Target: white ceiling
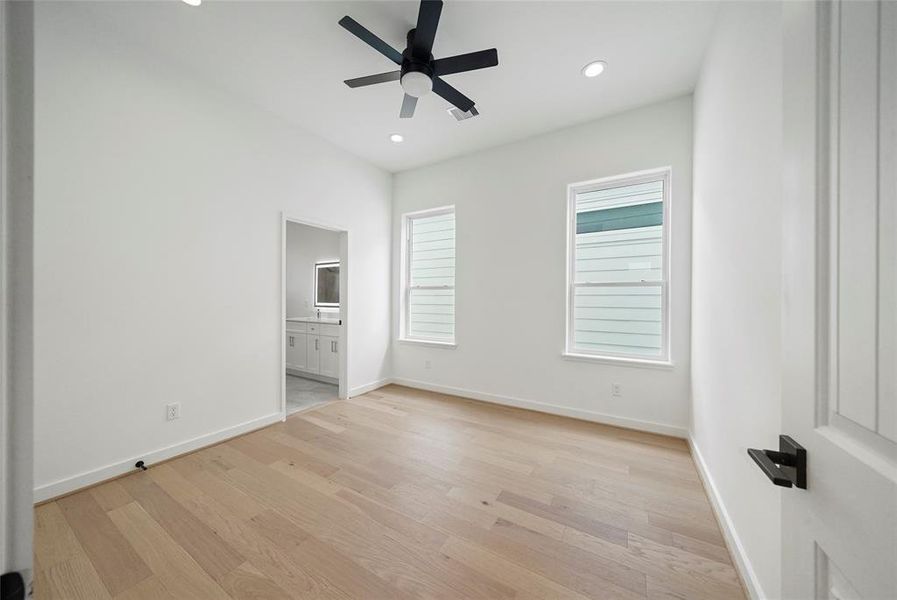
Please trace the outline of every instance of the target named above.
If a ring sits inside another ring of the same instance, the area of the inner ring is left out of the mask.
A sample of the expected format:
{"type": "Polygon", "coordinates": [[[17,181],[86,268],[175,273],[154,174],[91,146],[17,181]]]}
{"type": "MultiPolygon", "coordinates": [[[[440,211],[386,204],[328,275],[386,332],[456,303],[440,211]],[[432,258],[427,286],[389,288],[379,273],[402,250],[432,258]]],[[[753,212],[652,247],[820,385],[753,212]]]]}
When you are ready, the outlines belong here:
{"type": "Polygon", "coordinates": [[[433,94],[420,99],[413,120],[397,118],[403,94],[397,81],[353,90],[343,84],[344,79],[392,70],[396,66],[336,24],[347,13],[401,51],[406,33],[416,21],[418,3],[410,1],[244,2],[207,0],[197,9],[180,2],[103,2],[90,5],[92,12],[124,35],[154,48],[225,89],[335,143],[362,158],[391,171],[399,171],[597,118],[612,113],[687,93],[693,90],[716,12],[715,2],[446,1],[434,44],[436,58],[494,47],[498,48],[500,65],[491,69],[447,76],[446,80],[475,101],[481,116],[459,123],[447,113],[448,103],[433,94]],[[609,67],[599,78],[585,79],[579,69],[592,59],[606,60],[609,67]],[[393,144],[387,137],[395,131],[405,136],[404,144],[393,144]]]}

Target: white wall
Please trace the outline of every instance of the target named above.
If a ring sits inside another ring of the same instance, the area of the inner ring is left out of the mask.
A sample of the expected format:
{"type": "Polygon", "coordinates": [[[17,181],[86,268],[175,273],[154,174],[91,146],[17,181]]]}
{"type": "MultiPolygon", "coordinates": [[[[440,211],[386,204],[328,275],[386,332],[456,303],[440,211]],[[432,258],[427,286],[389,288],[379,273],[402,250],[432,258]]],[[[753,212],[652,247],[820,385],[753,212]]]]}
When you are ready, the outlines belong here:
{"type": "Polygon", "coordinates": [[[777,448],[780,420],[780,337],[781,283],[782,39],[781,6],[777,3],[723,3],[713,41],[708,51],[695,95],[695,120],[692,324],[692,352],[693,438],[738,546],[750,559],[746,569],[748,582],[759,597],[777,597],[780,584],[780,491],[767,480],[747,456],[746,447],[777,448]]]}
{"type": "Polygon", "coordinates": [[[511,402],[564,414],[656,429],[684,436],[688,421],[689,363],[692,100],[685,97],[396,175],[393,200],[394,278],[399,282],[400,214],[454,203],[457,223],[456,328],[457,349],[444,349],[397,343],[393,349],[394,376],[401,381],[499,402],[511,402]],[[566,186],[571,183],[663,166],[672,166],[672,357],[676,367],[668,370],[578,362],[562,359],[565,336],[566,186]],[[612,382],[622,384],[622,398],[611,397],[612,382]]]}
{"type": "Polygon", "coordinates": [[[348,383],[350,390],[389,376],[390,176],[317,138],[204,84],[195,77],[100,28],[76,3],[38,3],[36,19],[35,479],[39,499],[125,471],[136,457],[160,458],[210,439],[275,418],[281,404],[281,210],[295,217],[346,228],[349,232],[348,383]],[[181,402],[181,420],[165,422],[165,403],[181,402]]]}
{"type": "Polygon", "coordinates": [[[315,313],[314,298],[315,264],[322,262],[340,262],[340,233],[333,231],[292,222],[287,222],[286,256],[286,317],[307,316],[315,313]]]}

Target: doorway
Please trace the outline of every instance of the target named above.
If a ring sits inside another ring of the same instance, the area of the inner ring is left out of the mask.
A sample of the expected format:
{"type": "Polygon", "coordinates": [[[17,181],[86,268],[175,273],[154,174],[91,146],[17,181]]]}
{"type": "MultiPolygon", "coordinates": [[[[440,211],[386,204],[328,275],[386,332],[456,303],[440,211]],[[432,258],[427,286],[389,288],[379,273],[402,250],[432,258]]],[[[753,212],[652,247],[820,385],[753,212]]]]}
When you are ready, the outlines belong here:
{"type": "Polygon", "coordinates": [[[282,344],[283,348],[280,375],[283,381],[281,406],[284,419],[288,416],[346,396],[347,348],[348,232],[342,228],[284,216],[282,224],[282,344]]]}

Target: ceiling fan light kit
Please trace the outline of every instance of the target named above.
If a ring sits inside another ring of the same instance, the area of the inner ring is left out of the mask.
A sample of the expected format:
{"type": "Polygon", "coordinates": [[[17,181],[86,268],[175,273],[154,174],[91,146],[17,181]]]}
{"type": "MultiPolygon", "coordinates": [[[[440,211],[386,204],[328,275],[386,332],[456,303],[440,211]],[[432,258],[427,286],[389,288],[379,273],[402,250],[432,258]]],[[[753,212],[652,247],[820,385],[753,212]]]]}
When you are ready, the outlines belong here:
{"type": "Polygon", "coordinates": [[[432,78],[420,71],[410,71],[401,76],[400,83],[405,93],[416,98],[420,98],[431,91],[433,87],[432,78]]]}
{"type": "Polygon", "coordinates": [[[444,81],[441,76],[497,66],[498,62],[497,49],[491,49],[434,60],[432,49],[443,5],[442,0],[421,0],[416,27],[407,32],[405,50],[401,53],[347,15],[339,21],[340,25],[399,66],[398,70],[346,80],[346,84],[352,88],[399,80],[404,96],[399,116],[403,118],[412,118],[418,99],[432,91],[453,105],[463,117],[453,114],[459,121],[478,115],[472,100],[444,81]]]}

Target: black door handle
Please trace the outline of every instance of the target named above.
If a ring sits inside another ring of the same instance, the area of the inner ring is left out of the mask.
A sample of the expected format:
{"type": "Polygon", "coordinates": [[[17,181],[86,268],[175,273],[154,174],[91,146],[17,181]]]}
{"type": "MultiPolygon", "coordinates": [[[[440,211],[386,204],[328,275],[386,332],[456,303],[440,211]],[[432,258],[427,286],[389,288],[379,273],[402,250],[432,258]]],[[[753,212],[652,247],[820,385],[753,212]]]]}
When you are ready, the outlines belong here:
{"type": "Polygon", "coordinates": [[[754,449],[747,449],[748,454],[772,482],[776,485],[789,488],[793,486],[802,489],[807,489],[807,480],[806,476],[807,464],[806,450],[787,435],[779,435],[779,451],[754,449]]]}

